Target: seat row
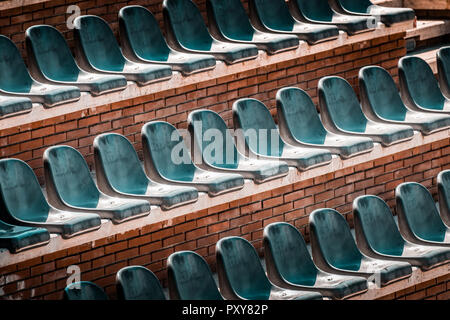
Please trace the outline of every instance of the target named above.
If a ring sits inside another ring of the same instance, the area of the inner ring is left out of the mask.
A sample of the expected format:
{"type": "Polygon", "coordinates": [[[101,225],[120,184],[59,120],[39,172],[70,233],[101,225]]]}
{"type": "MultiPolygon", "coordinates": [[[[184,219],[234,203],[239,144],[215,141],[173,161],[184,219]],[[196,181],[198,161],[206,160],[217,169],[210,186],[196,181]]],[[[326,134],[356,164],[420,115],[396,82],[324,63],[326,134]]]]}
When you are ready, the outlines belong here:
{"type": "MultiPolygon", "coordinates": [[[[0,35],[0,69],[2,73],[0,84],[0,116],[29,112],[34,102],[49,107],[78,100],[82,91],[88,91],[94,96],[126,88],[128,79],[142,85],[169,79],[174,69],[186,75],[214,68],[218,59],[230,64],[257,57],[259,48],[272,54],[298,47],[300,39],[313,43],[336,38],[338,34],[338,27],[352,33],[367,30],[367,13],[376,7],[367,2],[368,11],[360,12],[361,7],[351,9],[353,16],[344,16],[333,11],[326,0],[319,1],[320,7],[318,11],[309,5],[307,1],[291,1],[297,12],[302,12],[303,22],[292,17],[284,0],[251,1],[252,15],[262,31],[256,30],[247,16],[240,0],[226,1],[208,0],[207,4],[210,27],[213,37],[209,32],[197,6],[190,0],[166,0],[163,4],[167,36],[166,41],[156,19],[150,11],[140,6],[126,6],[119,11],[120,47],[109,25],[102,18],[91,15],[80,16],[74,20],[75,52],[76,62],[64,37],[56,28],[46,25],[35,25],[26,30],[26,45],[30,68],[29,73],[17,47],[9,38],[0,35]]],[[[394,16],[399,18],[383,21],[388,24],[397,20],[414,19],[413,10],[384,8],[381,16],[394,16]],[[408,13],[403,15],[396,11],[408,13]]],[[[353,8],[342,1],[342,8],[353,8]]]]}
{"type": "MultiPolygon", "coordinates": [[[[368,291],[368,281],[374,281],[379,288],[411,276],[413,266],[425,271],[450,262],[450,227],[441,220],[431,195],[425,187],[417,183],[403,183],[396,188],[397,209],[400,230],[387,204],[380,197],[368,195],[356,198],[353,203],[355,237],[351,232],[349,225],[340,213],[332,209],[317,209],[309,216],[312,257],[300,232],[293,225],[283,222],[273,223],[265,227],[263,236],[265,271],[257,252],[247,240],[237,236],[221,238],[216,245],[216,256],[219,290],[207,263],[200,255],[191,251],[182,251],[171,254],[167,262],[168,286],[170,299],[197,300],[239,299],[262,300],[295,300],[331,298],[343,299],[368,291]],[[410,239],[410,233],[416,236],[410,239]]],[[[159,281],[152,272],[142,266],[128,266],[117,272],[116,283],[118,298],[130,300],[165,299],[165,295],[159,281]]],[[[102,289],[89,282],[79,282],[68,285],[64,292],[64,299],[108,299],[102,289]]],[[[446,171],[447,178],[450,172],[446,171]]]]}

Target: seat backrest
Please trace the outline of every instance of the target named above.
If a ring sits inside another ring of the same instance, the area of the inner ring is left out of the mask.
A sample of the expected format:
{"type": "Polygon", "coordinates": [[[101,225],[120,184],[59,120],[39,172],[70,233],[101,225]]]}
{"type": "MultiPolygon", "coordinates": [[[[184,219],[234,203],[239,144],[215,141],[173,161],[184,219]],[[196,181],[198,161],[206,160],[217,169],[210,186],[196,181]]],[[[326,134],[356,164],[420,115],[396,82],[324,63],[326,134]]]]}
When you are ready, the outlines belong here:
{"type": "MultiPolygon", "coordinates": [[[[95,155],[99,161],[97,162],[101,167],[109,184],[119,192],[135,194],[145,194],[148,186],[148,180],[142,167],[140,161],[136,152],[129,140],[123,136],[115,133],[106,133],[96,137],[93,144],[95,155]]],[[[98,170],[101,168],[95,168],[98,170]]]]}
{"type": "Polygon", "coordinates": [[[62,34],[54,27],[46,25],[36,25],[27,29],[26,34],[26,41],[27,51],[32,59],[32,61],[42,74],[49,79],[60,81],[77,81],[80,70],[75,61],[68,45],[62,34]]]}
{"type": "Polygon", "coordinates": [[[166,299],[161,285],[157,277],[153,273],[153,272],[146,268],[141,266],[128,266],[119,270],[116,275],[116,284],[118,299],[123,300],[164,300],[166,299]]]}
{"type": "Polygon", "coordinates": [[[369,13],[368,8],[373,5],[370,0],[338,0],[338,2],[342,8],[350,12],[363,13],[369,13]]]}
{"type": "Polygon", "coordinates": [[[397,211],[402,210],[409,227],[414,234],[419,237],[426,240],[441,242],[445,239],[446,228],[439,215],[433,198],[429,191],[421,184],[414,182],[408,182],[400,184],[396,189],[395,192],[397,204],[397,211]]]}
{"type": "Polygon", "coordinates": [[[359,76],[360,91],[362,101],[366,100],[369,107],[378,115],[383,118],[393,120],[401,121],[405,120],[407,109],[403,103],[395,83],[390,74],[383,68],[376,66],[369,66],[360,69],[359,76]]]}
{"type": "Polygon", "coordinates": [[[400,58],[398,65],[399,65],[399,72],[400,80],[403,81],[405,88],[415,103],[422,107],[432,109],[442,109],[445,99],[440,90],[436,79],[430,66],[422,58],[411,56],[400,58]]]}
{"type": "Polygon", "coordinates": [[[216,250],[217,262],[219,270],[219,278],[226,275],[226,280],[222,278],[222,281],[227,281],[234,292],[242,298],[252,300],[266,300],[269,298],[272,285],[267,278],[256,251],[252,245],[245,239],[238,237],[226,237],[219,240],[216,245],[216,250]]]}
{"type": "Polygon", "coordinates": [[[6,36],[0,35],[0,89],[12,92],[27,92],[32,87],[33,81],[28,71],[19,51],[15,44],[6,36]]]}
{"type": "Polygon", "coordinates": [[[295,1],[299,9],[304,16],[309,19],[323,21],[331,21],[333,14],[333,12],[327,0],[317,0],[313,1],[307,0],[289,0],[291,1],[295,1]]]}
{"type": "Polygon", "coordinates": [[[450,170],[444,170],[439,173],[437,177],[438,194],[440,211],[440,216],[447,226],[450,226],[450,170]]]}
{"type": "Polygon", "coordinates": [[[7,214],[11,217],[5,217],[5,221],[13,222],[14,218],[21,220],[40,222],[46,222],[50,208],[44,196],[37,179],[32,169],[22,160],[9,158],[0,160],[0,195],[1,199],[0,210],[1,214],[7,214]]]}
{"type": "MultiPolygon", "coordinates": [[[[264,246],[270,251],[270,255],[275,266],[281,276],[286,280],[292,283],[313,286],[315,283],[318,271],[310,255],[305,242],[300,232],[293,225],[283,222],[273,223],[265,227],[264,232],[264,246]]],[[[266,266],[268,261],[266,256],[266,266]]]]}
{"type": "Polygon", "coordinates": [[[191,181],[195,174],[196,168],[191,160],[189,152],[183,139],[174,126],[166,122],[160,121],[154,121],[144,125],[142,129],[142,138],[145,162],[151,162],[157,172],[164,177],[171,179],[185,181],[191,181]]]}
{"type": "Polygon", "coordinates": [[[325,77],[319,80],[318,89],[319,103],[322,114],[328,114],[331,120],[338,128],[349,131],[364,132],[367,124],[367,119],[363,113],[357,97],[351,85],[343,78],[333,76],[331,77],[325,77]]]}
{"type": "Polygon", "coordinates": [[[439,80],[440,88],[445,95],[448,96],[450,95],[450,46],[446,46],[439,49],[436,54],[437,58],[438,76],[439,80]]]}
{"type": "Polygon", "coordinates": [[[53,185],[58,198],[70,205],[77,207],[83,207],[94,208],[97,206],[100,194],[90,174],[89,167],[81,154],[75,148],[68,146],[54,146],[45,150],[44,155],[44,164],[46,185],[53,185]]]}
{"type": "Polygon", "coordinates": [[[354,239],[351,233],[350,228],[344,217],[340,213],[333,209],[324,208],[322,209],[318,209],[312,212],[309,218],[311,232],[317,240],[320,249],[327,263],[337,268],[357,271],[359,269],[362,255],[357,247],[354,239]]]}
{"type": "Polygon", "coordinates": [[[155,17],[149,10],[141,6],[133,5],[121,8],[119,12],[119,22],[122,41],[126,39],[129,45],[137,56],[144,59],[151,60],[166,61],[169,55],[170,50],[162,33],[158,23],[155,17]]]}
{"type": "Polygon", "coordinates": [[[171,299],[192,300],[222,300],[222,296],[219,292],[218,288],[211,271],[205,260],[197,253],[190,251],[180,251],[174,253],[169,256],[167,264],[169,288],[171,299]]]}
{"type": "Polygon", "coordinates": [[[287,128],[293,137],[303,142],[320,144],[323,143],[326,137],[327,133],[320,119],[315,106],[309,95],[302,89],[294,87],[289,87],[278,90],[276,97],[277,107],[279,120],[283,118],[284,121],[278,121],[281,128],[281,123],[286,124],[287,128]]]}
{"type": "Polygon", "coordinates": [[[216,112],[208,110],[198,110],[190,113],[188,119],[189,129],[194,139],[196,146],[202,154],[205,161],[209,164],[223,168],[228,168],[233,169],[238,167],[240,157],[235,146],[233,137],[231,135],[224,120],[216,112]]]}
{"type": "Polygon", "coordinates": [[[206,26],[202,16],[197,6],[190,0],[164,0],[163,5],[163,12],[166,18],[169,22],[176,38],[182,46],[192,49],[205,50],[209,50],[213,40],[206,26]]]}
{"type": "Polygon", "coordinates": [[[80,282],[73,283],[67,286],[64,290],[64,294],[63,296],[64,300],[109,300],[104,290],[94,283],[87,281],[82,281],[80,282]]]}
{"type": "Polygon", "coordinates": [[[234,101],[233,108],[233,112],[235,128],[242,129],[242,134],[244,134],[246,142],[251,151],[268,156],[281,156],[284,147],[284,143],[281,138],[270,112],[263,103],[255,99],[247,98],[234,101]]]}
{"type": "Polygon", "coordinates": [[[369,195],[368,195],[355,198],[353,205],[353,209],[355,224],[355,229],[360,228],[365,238],[368,245],[374,250],[380,253],[390,255],[400,255],[402,254],[405,242],[401,235],[390,210],[387,204],[380,197],[369,195]]]}
{"type": "Polygon", "coordinates": [[[231,39],[236,39],[244,41],[252,41],[254,30],[251,24],[243,6],[240,0],[207,0],[206,3],[208,10],[208,15],[212,15],[220,32],[227,37],[231,39]]]}
{"type": "Polygon", "coordinates": [[[125,61],[113,32],[105,20],[99,17],[91,15],[79,16],[74,21],[75,33],[79,42],[80,48],[83,52],[90,65],[97,69],[121,72],[123,68],[125,61]]]}
{"type": "Polygon", "coordinates": [[[289,7],[284,0],[249,0],[249,5],[254,9],[263,25],[269,28],[276,30],[288,31],[292,31],[294,27],[295,21],[289,11],[289,7]]]}

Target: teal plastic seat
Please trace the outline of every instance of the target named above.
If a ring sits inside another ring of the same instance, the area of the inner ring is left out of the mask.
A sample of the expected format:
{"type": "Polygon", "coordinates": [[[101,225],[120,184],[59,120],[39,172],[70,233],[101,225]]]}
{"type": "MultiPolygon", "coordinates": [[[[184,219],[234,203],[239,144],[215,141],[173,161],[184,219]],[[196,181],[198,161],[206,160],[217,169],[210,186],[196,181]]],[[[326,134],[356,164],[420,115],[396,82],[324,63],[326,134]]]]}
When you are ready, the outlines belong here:
{"type": "Polygon", "coordinates": [[[361,96],[361,102],[362,108],[365,114],[372,117],[373,120],[377,122],[397,124],[405,124],[410,126],[414,129],[420,131],[425,135],[438,131],[450,128],[450,117],[443,114],[435,114],[413,111],[407,108],[404,104],[397,89],[396,85],[390,74],[383,68],[376,66],[368,66],[359,70],[359,84],[361,96]]]}
{"type": "Polygon", "coordinates": [[[72,86],[68,87],[43,84],[36,81],[31,77],[16,45],[6,36],[0,35],[0,91],[3,95],[25,97],[29,98],[32,102],[41,103],[48,107],[53,107],[61,104],[79,100],[80,96],[80,90],[76,87],[72,86]]]}
{"type": "Polygon", "coordinates": [[[364,292],[368,289],[366,279],[362,277],[337,275],[324,272],[318,269],[315,265],[306,246],[306,244],[300,232],[293,226],[284,222],[272,223],[264,228],[264,254],[267,272],[270,281],[278,286],[290,289],[299,289],[307,291],[315,291],[319,292],[324,296],[334,299],[344,299],[364,292]]]}
{"type": "Polygon", "coordinates": [[[396,209],[400,230],[404,238],[411,242],[418,244],[450,247],[450,228],[445,225],[441,219],[433,198],[429,191],[421,184],[413,182],[408,182],[398,185],[395,191],[396,203],[396,209]]]}
{"type": "Polygon", "coordinates": [[[245,149],[251,155],[262,159],[279,160],[286,162],[290,166],[297,167],[298,170],[307,170],[319,166],[325,165],[330,163],[332,159],[331,153],[328,150],[299,147],[295,147],[283,141],[280,136],[275,123],[269,111],[263,103],[255,99],[245,98],[234,101],[233,110],[234,125],[237,130],[238,138],[245,143],[245,149]]]}
{"type": "Polygon", "coordinates": [[[252,26],[243,6],[240,0],[207,0],[206,3],[209,24],[212,35],[221,40],[237,43],[247,43],[256,45],[258,49],[267,51],[269,54],[273,54],[297,48],[299,45],[299,38],[294,35],[266,33],[257,30],[252,26]]]}
{"type": "Polygon", "coordinates": [[[355,230],[357,245],[362,252],[371,257],[388,260],[401,261],[405,261],[425,271],[446,263],[450,260],[450,249],[446,248],[441,248],[414,244],[405,240],[402,236],[396,224],[393,216],[387,204],[380,197],[369,195],[371,196],[361,196],[355,199],[353,203],[353,207],[355,230]]]}
{"type": "Polygon", "coordinates": [[[371,151],[374,146],[372,139],[364,137],[353,137],[335,134],[327,130],[323,125],[317,112],[315,105],[309,95],[302,89],[295,87],[288,87],[279,90],[276,95],[278,122],[281,135],[284,140],[293,145],[298,145],[308,147],[313,147],[326,149],[333,153],[338,154],[344,159],[356,156],[371,151]]]}
{"type": "Polygon", "coordinates": [[[450,46],[444,46],[439,49],[436,54],[436,60],[438,72],[438,78],[440,90],[447,99],[450,98],[450,46]]]}
{"type": "Polygon", "coordinates": [[[194,142],[194,150],[202,160],[199,166],[205,170],[231,172],[240,174],[245,178],[253,179],[256,183],[260,183],[281,177],[287,175],[289,171],[288,165],[281,161],[273,161],[250,159],[241,154],[238,150],[224,120],[216,112],[208,110],[198,110],[190,113],[188,119],[188,127],[194,142]]]}
{"type": "Polygon", "coordinates": [[[240,174],[211,172],[203,170],[196,166],[192,161],[188,150],[182,138],[175,127],[167,122],[159,121],[154,121],[144,125],[142,129],[142,139],[144,154],[144,162],[146,173],[151,179],[169,184],[189,186],[194,187],[198,190],[204,192],[208,192],[209,196],[214,196],[243,188],[244,184],[244,179],[240,174]]]}
{"type": "Polygon", "coordinates": [[[189,0],[164,0],[163,5],[163,13],[169,45],[181,51],[191,53],[200,53],[213,55],[217,59],[225,61],[227,64],[231,64],[255,58],[258,56],[258,50],[256,46],[251,44],[238,44],[219,41],[211,36],[206,26],[202,16],[196,4],[189,0]]]}
{"type": "Polygon", "coordinates": [[[192,251],[179,251],[170,255],[167,262],[168,282],[169,293],[171,300],[223,300],[223,299],[218,289],[212,273],[206,261],[198,254],[192,251]]]}
{"type": "Polygon", "coordinates": [[[446,225],[446,226],[450,227],[450,170],[444,170],[439,173],[437,177],[438,197],[439,207],[439,211],[441,218],[446,225]]]}
{"type": "Polygon", "coordinates": [[[45,198],[38,181],[32,169],[22,160],[9,158],[0,160],[0,219],[12,225],[25,226],[43,228],[47,229],[50,233],[57,233],[61,234],[63,238],[70,238],[74,236],[100,228],[101,221],[99,216],[95,214],[63,211],[57,209],[50,205],[45,198]]]}
{"type": "Polygon", "coordinates": [[[29,112],[32,110],[32,103],[30,99],[25,97],[18,97],[0,96],[0,117],[13,116],[29,112]]]}
{"type": "Polygon", "coordinates": [[[283,0],[249,0],[248,3],[250,19],[254,26],[259,30],[267,32],[271,32],[281,34],[287,34],[296,35],[299,39],[307,42],[310,44],[316,44],[325,41],[336,39],[339,35],[339,30],[337,27],[330,25],[322,25],[307,23],[297,20],[290,14],[288,4],[283,0]]]}
{"type": "Polygon", "coordinates": [[[8,224],[0,220],[0,248],[6,248],[12,253],[17,253],[29,249],[45,245],[49,243],[50,239],[50,235],[48,231],[44,228],[40,228],[19,226],[8,224]]]}
{"type": "Polygon", "coordinates": [[[343,78],[334,76],[330,77],[325,77],[319,80],[318,88],[319,104],[322,121],[327,128],[334,133],[357,136],[368,137],[386,146],[412,139],[414,132],[411,126],[377,123],[367,118],[364,114],[355,92],[349,83],[343,78]]]}
{"type": "Polygon", "coordinates": [[[172,78],[172,70],[170,66],[146,64],[133,62],[124,57],[115,37],[113,32],[105,20],[97,16],[88,15],[77,17],[74,21],[74,32],[76,43],[75,48],[77,57],[81,67],[88,71],[109,74],[125,76],[127,80],[135,81],[139,85],[146,85],[155,82],[166,80],[172,78]]]}
{"type": "Polygon", "coordinates": [[[76,86],[82,91],[87,91],[96,96],[114,91],[126,89],[127,84],[126,77],[119,75],[105,75],[90,73],[81,70],[75,61],[68,45],[62,34],[56,28],[46,25],[36,25],[26,29],[26,46],[30,70],[34,77],[42,82],[63,85],[72,85],[76,86]]]}
{"type": "Polygon", "coordinates": [[[366,278],[370,278],[374,277],[378,285],[385,286],[395,281],[411,276],[412,268],[410,264],[406,262],[391,261],[375,259],[368,257],[360,252],[351,233],[350,228],[344,217],[338,211],[331,209],[326,208],[313,211],[309,217],[311,246],[314,262],[322,270],[335,274],[361,276],[366,278]]]}
{"type": "Polygon", "coordinates": [[[289,0],[289,3],[292,15],[299,20],[311,23],[322,24],[331,24],[336,26],[340,29],[348,33],[347,34],[352,35],[364,32],[372,31],[377,27],[376,18],[372,16],[357,16],[338,13],[332,8],[327,0],[318,0],[314,1],[306,0],[289,0]]]}
{"type": "Polygon", "coordinates": [[[63,209],[70,209],[71,211],[96,213],[105,219],[110,219],[115,223],[119,223],[143,216],[148,215],[150,211],[150,205],[148,201],[144,200],[138,200],[110,197],[99,191],[92,178],[87,164],[82,155],[75,149],[69,146],[54,146],[45,150],[44,155],[44,171],[48,198],[51,203],[58,208],[63,209]]]}
{"type": "Polygon", "coordinates": [[[66,300],[108,300],[108,297],[102,288],[92,282],[86,281],[79,281],[81,282],[76,282],[69,285],[64,289],[63,299],[66,300]]]}
{"type": "Polygon", "coordinates": [[[198,197],[198,190],[192,187],[176,186],[165,185],[157,183],[149,179],[144,172],[137,154],[131,143],[124,136],[113,133],[106,133],[96,137],[93,144],[96,172],[97,184],[100,190],[106,194],[112,196],[146,200],[153,204],[161,206],[165,211],[185,204],[197,201],[198,197]]]}
{"type": "Polygon", "coordinates": [[[370,0],[337,0],[336,2],[339,8],[345,13],[351,15],[358,15],[367,16],[371,15],[379,18],[384,25],[390,26],[396,23],[414,20],[415,14],[414,10],[410,8],[402,8],[386,7],[373,4],[370,0]]]}
{"type": "Polygon", "coordinates": [[[422,58],[411,56],[407,56],[400,59],[398,63],[399,80],[402,97],[406,105],[413,110],[420,111],[450,114],[450,101],[444,97],[439,87],[436,79],[430,66],[422,58]]]}
{"type": "Polygon", "coordinates": [[[141,266],[128,266],[119,270],[116,275],[116,286],[117,296],[119,300],[166,300],[162,287],[158,279],[153,272],[146,268],[141,266]]]}
{"type": "Polygon", "coordinates": [[[147,8],[140,6],[135,5],[123,7],[119,12],[119,23],[121,47],[124,53],[127,57],[136,61],[152,63],[171,66],[172,70],[180,71],[185,75],[191,74],[213,69],[216,65],[216,61],[214,57],[209,55],[191,54],[176,51],[169,47],[153,14],[147,8]]]}
{"type": "Polygon", "coordinates": [[[226,237],[219,240],[216,245],[216,253],[217,269],[221,294],[227,299],[238,300],[322,300],[322,295],[317,292],[283,289],[271,283],[267,277],[262,266],[258,255],[255,249],[248,241],[243,238],[237,237],[226,237]]]}

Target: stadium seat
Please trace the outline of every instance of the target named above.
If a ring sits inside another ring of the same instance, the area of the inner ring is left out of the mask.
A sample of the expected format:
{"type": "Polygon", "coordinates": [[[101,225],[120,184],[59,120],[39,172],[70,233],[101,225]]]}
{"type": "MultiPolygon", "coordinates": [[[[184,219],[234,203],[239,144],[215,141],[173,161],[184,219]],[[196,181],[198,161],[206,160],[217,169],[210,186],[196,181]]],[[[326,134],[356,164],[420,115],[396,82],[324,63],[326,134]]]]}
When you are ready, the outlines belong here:
{"type": "Polygon", "coordinates": [[[112,196],[147,200],[152,204],[157,205],[166,210],[197,201],[198,197],[198,190],[192,187],[174,186],[159,184],[149,179],[144,172],[137,154],[131,143],[124,136],[114,133],[105,133],[96,137],[93,144],[97,183],[100,190],[106,194],[112,196]]]}
{"type": "Polygon", "coordinates": [[[267,272],[270,281],[278,286],[290,289],[296,289],[319,292],[324,296],[334,299],[343,299],[367,291],[367,283],[366,279],[362,277],[335,275],[321,271],[315,265],[306,246],[306,244],[300,232],[293,226],[284,222],[280,222],[270,224],[264,228],[264,254],[267,272]]]}
{"type": "Polygon", "coordinates": [[[264,160],[248,159],[237,150],[234,139],[228,130],[226,123],[216,112],[209,110],[198,110],[190,113],[188,119],[188,127],[194,142],[194,152],[198,154],[197,159],[202,159],[200,167],[206,170],[231,172],[240,174],[245,178],[253,179],[256,183],[260,183],[287,175],[289,170],[288,165],[280,161],[270,161],[264,160]]]}
{"type": "Polygon", "coordinates": [[[314,1],[306,0],[289,0],[289,4],[293,17],[301,21],[319,24],[329,24],[337,26],[339,29],[344,30],[347,34],[352,35],[364,32],[373,31],[377,26],[376,18],[372,16],[355,16],[338,13],[334,9],[330,7],[328,0],[318,0],[314,1]]]}
{"type": "Polygon", "coordinates": [[[450,46],[444,46],[439,49],[436,54],[436,61],[438,72],[438,78],[440,90],[447,99],[450,99],[450,46]]]}
{"type": "Polygon", "coordinates": [[[125,76],[127,80],[135,81],[139,85],[146,85],[155,82],[170,79],[172,75],[172,70],[169,66],[145,64],[133,62],[124,57],[115,37],[113,32],[105,20],[99,17],[90,15],[77,17],[74,21],[74,32],[76,43],[75,49],[77,57],[81,67],[88,71],[109,74],[125,76]]]}
{"type": "Polygon", "coordinates": [[[406,21],[414,20],[415,16],[414,10],[410,8],[402,8],[386,7],[373,4],[370,0],[337,0],[336,3],[342,12],[350,15],[375,16],[381,20],[381,22],[387,26],[391,26],[393,24],[406,21]]]}
{"type": "Polygon", "coordinates": [[[216,65],[216,61],[213,56],[183,53],[176,51],[169,47],[153,14],[147,8],[140,6],[134,5],[123,7],[119,12],[119,23],[121,47],[125,56],[135,61],[152,63],[171,66],[172,70],[179,71],[186,75],[213,69],[216,65]]]}
{"type": "Polygon", "coordinates": [[[418,111],[450,114],[450,101],[444,97],[438,85],[438,81],[436,79],[430,66],[422,58],[411,56],[407,56],[400,59],[398,63],[399,80],[402,97],[406,105],[413,110],[418,111]]]}
{"type": "Polygon", "coordinates": [[[67,43],[63,36],[56,28],[46,25],[35,25],[27,29],[26,34],[26,45],[30,70],[35,78],[44,83],[49,83],[61,85],[72,85],[76,86],[82,91],[87,91],[96,96],[114,91],[126,89],[127,83],[126,78],[119,75],[104,75],[86,72],[80,69],[74,59],[67,43]]]}
{"type": "Polygon", "coordinates": [[[438,196],[439,208],[440,217],[447,226],[450,227],[450,170],[444,170],[439,173],[437,177],[438,196]]]}
{"type": "Polygon", "coordinates": [[[198,254],[192,251],[179,251],[170,255],[167,261],[168,283],[169,293],[171,300],[223,300],[223,299],[218,289],[212,273],[206,261],[198,254]]]}
{"type": "Polygon", "coordinates": [[[330,40],[335,39],[339,36],[339,30],[337,27],[330,25],[320,25],[302,22],[294,19],[289,11],[288,6],[284,0],[249,0],[248,2],[250,18],[252,23],[258,30],[275,33],[296,35],[299,39],[307,42],[311,45],[330,40]]]}
{"type": "Polygon", "coordinates": [[[206,4],[210,29],[213,36],[223,41],[227,41],[237,43],[245,43],[257,45],[258,49],[267,51],[269,54],[273,54],[297,48],[299,45],[299,38],[294,35],[284,35],[280,34],[264,33],[257,30],[252,26],[243,6],[240,0],[207,0],[206,4]]]}
{"type": "Polygon", "coordinates": [[[40,246],[42,246],[49,243],[50,239],[50,235],[48,231],[44,228],[40,228],[19,226],[8,224],[0,220],[0,248],[7,248],[11,253],[15,253],[40,246]]]}
{"type": "Polygon", "coordinates": [[[313,147],[326,149],[333,153],[338,154],[344,159],[362,154],[371,151],[374,146],[372,139],[364,137],[354,137],[334,134],[330,132],[323,126],[316,108],[309,95],[302,89],[295,87],[289,87],[278,90],[276,97],[278,124],[281,136],[284,140],[292,145],[298,145],[308,147],[313,147]]]}
{"type": "Polygon", "coordinates": [[[400,230],[404,238],[411,242],[418,244],[450,247],[450,228],[445,225],[441,219],[433,198],[429,191],[421,184],[414,182],[406,182],[397,186],[395,191],[396,203],[396,209],[400,230]]]}
{"type": "Polygon", "coordinates": [[[49,205],[42,191],[38,181],[32,169],[23,160],[9,158],[0,160],[0,219],[10,224],[22,226],[26,226],[44,228],[53,233],[60,233],[64,239],[100,228],[101,221],[99,216],[95,214],[63,211],[57,209],[49,205]]]}
{"type": "Polygon", "coordinates": [[[391,212],[387,204],[380,197],[369,195],[357,197],[353,203],[353,207],[355,230],[357,244],[360,250],[369,257],[377,258],[386,260],[405,261],[412,265],[420,268],[424,271],[431,269],[450,261],[450,249],[419,245],[408,242],[402,237],[391,212]]]}
{"type": "Polygon", "coordinates": [[[94,283],[87,281],[79,281],[81,282],[76,282],[69,285],[64,289],[63,299],[66,300],[109,300],[104,290],[94,283]]]}
{"type": "Polygon", "coordinates": [[[412,139],[414,132],[412,128],[406,125],[381,124],[374,122],[366,117],[363,112],[357,97],[351,85],[343,78],[333,76],[331,77],[325,77],[319,80],[318,88],[319,104],[321,114],[321,118],[325,126],[334,133],[358,136],[368,137],[386,146],[412,139]]]}
{"type": "Polygon", "coordinates": [[[221,294],[227,299],[238,300],[322,300],[322,295],[317,292],[283,289],[271,283],[267,277],[262,266],[258,255],[255,249],[248,241],[243,238],[233,236],[223,238],[218,241],[216,245],[216,253],[217,269],[221,294]]]}
{"type": "Polygon", "coordinates": [[[335,274],[362,276],[368,278],[374,278],[379,286],[385,286],[395,281],[411,276],[412,268],[409,263],[374,259],[363,255],[358,248],[352,235],[348,224],[343,216],[337,210],[324,208],[313,211],[309,217],[311,246],[314,262],[322,270],[335,274]]]}
{"type": "Polygon", "coordinates": [[[275,123],[269,111],[263,103],[255,99],[245,98],[234,101],[233,108],[234,125],[237,130],[237,136],[240,141],[244,141],[246,150],[254,157],[257,157],[262,159],[279,160],[286,162],[290,166],[297,167],[298,170],[305,170],[328,164],[332,161],[332,156],[330,152],[326,150],[291,146],[283,141],[280,136],[275,123]]]}
{"type": "Polygon", "coordinates": [[[167,38],[169,45],[181,51],[192,53],[204,53],[212,55],[217,59],[225,61],[227,64],[231,64],[258,57],[258,50],[255,45],[247,44],[238,44],[219,41],[211,36],[206,26],[202,16],[196,4],[189,0],[164,0],[163,5],[163,13],[167,34],[167,38]]]}
{"type": "Polygon", "coordinates": [[[425,135],[438,131],[450,128],[450,117],[443,114],[435,114],[413,111],[408,109],[404,104],[397,89],[396,85],[390,74],[383,68],[376,66],[368,66],[359,70],[359,83],[362,109],[366,115],[372,118],[375,122],[398,124],[405,124],[410,126],[414,129],[420,131],[425,135]]]}
{"type": "Polygon", "coordinates": [[[153,272],[146,268],[141,266],[128,266],[119,270],[116,275],[116,286],[117,296],[119,300],[166,300],[162,287],[158,279],[153,272]]]}
{"type": "Polygon", "coordinates": [[[106,195],[99,191],[92,178],[87,164],[82,155],[75,148],[68,146],[55,146],[46,149],[44,153],[44,169],[47,192],[49,202],[58,208],[63,209],[69,209],[72,211],[97,213],[101,217],[105,219],[110,219],[115,223],[120,223],[135,218],[141,217],[149,214],[150,210],[150,205],[148,201],[127,199],[112,197],[106,195]]]}
{"type": "Polygon", "coordinates": [[[29,112],[32,110],[32,103],[30,99],[25,97],[16,97],[4,96],[0,96],[0,117],[9,116],[13,116],[29,112]]]}
{"type": "Polygon", "coordinates": [[[41,103],[48,107],[53,107],[61,104],[79,100],[80,96],[80,91],[77,87],[71,86],[57,86],[39,83],[33,79],[30,75],[18,49],[14,43],[6,36],[0,35],[0,92],[4,95],[29,98],[32,102],[41,103]]]}
{"type": "Polygon", "coordinates": [[[183,139],[175,127],[167,122],[159,121],[153,121],[144,125],[142,129],[142,139],[144,154],[144,163],[146,172],[149,177],[154,180],[170,184],[190,186],[196,188],[200,191],[207,192],[211,196],[216,196],[223,193],[237,190],[243,188],[244,184],[244,179],[240,174],[209,172],[198,168],[192,161],[188,150],[183,139]]]}

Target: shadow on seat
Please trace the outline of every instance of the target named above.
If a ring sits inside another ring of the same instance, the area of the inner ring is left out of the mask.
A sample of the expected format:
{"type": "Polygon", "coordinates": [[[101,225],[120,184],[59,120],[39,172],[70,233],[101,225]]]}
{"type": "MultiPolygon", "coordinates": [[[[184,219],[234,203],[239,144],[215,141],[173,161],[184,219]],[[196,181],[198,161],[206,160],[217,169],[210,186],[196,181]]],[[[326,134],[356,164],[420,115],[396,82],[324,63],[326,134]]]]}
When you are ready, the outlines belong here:
{"type": "Polygon", "coordinates": [[[17,253],[29,249],[48,244],[50,240],[50,235],[48,231],[44,228],[40,228],[19,226],[8,224],[0,220],[0,248],[6,248],[12,253],[17,253]]]}
{"type": "Polygon", "coordinates": [[[87,281],[79,281],[81,282],[76,282],[69,285],[64,289],[63,299],[66,300],[109,300],[104,290],[94,283],[87,281]]]}
{"type": "Polygon", "coordinates": [[[141,266],[128,266],[119,270],[116,275],[116,285],[117,295],[119,300],[166,300],[162,287],[157,277],[153,273],[153,272],[146,268],[141,266]]]}

